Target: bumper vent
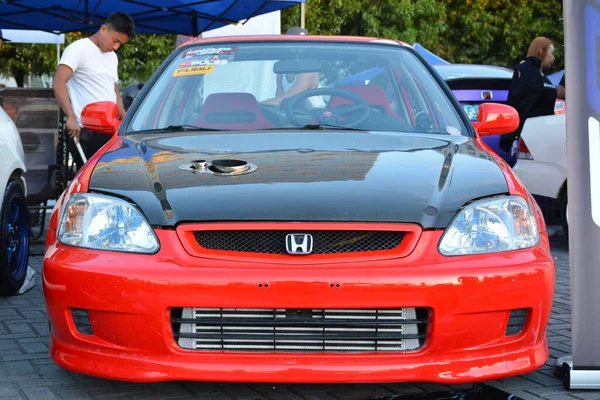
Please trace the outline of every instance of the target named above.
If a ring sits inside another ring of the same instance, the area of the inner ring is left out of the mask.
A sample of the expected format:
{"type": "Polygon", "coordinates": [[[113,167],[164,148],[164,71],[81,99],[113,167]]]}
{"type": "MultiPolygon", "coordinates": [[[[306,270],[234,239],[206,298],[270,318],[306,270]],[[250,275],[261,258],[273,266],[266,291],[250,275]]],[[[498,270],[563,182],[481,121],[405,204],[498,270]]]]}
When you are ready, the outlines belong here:
{"type": "Polygon", "coordinates": [[[256,230],[240,231],[232,230],[224,231],[197,231],[193,233],[198,244],[205,249],[222,251],[270,254],[288,254],[286,250],[286,235],[291,234],[299,234],[306,233],[312,235],[313,241],[313,249],[312,254],[325,254],[348,253],[379,251],[386,251],[396,249],[401,243],[406,233],[394,231],[337,231],[333,230],[311,231],[262,231],[256,230]]]}
{"type": "Polygon", "coordinates": [[[71,310],[73,321],[78,331],[82,334],[89,335],[93,335],[93,330],[89,318],[88,311],[84,309],[79,309],[73,308],[71,310]]]}
{"type": "Polygon", "coordinates": [[[514,336],[520,334],[525,324],[527,317],[528,313],[528,309],[516,309],[511,311],[507,326],[505,333],[506,336],[514,336]]]}
{"type": "Polygon", "coordinates": [[[171,312],[171,320],[175,339],[181,348],[203,351],[262,352],[397,352],[417,350],[423,346],[427,329],[428,311],[423,308],[376,309],[247,309],[225,308],[173,308],[171,312]]]}

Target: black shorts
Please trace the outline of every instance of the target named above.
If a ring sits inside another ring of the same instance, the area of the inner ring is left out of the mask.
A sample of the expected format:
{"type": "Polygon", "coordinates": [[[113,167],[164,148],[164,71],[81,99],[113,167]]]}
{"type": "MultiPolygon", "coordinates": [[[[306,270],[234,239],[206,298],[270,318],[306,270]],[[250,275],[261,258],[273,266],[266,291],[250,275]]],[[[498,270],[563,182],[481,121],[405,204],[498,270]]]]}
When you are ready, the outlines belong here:
{"type": "MultiPolygon", "coordinates": [[[[111,139],[111,135],[108,134],[92,132],[82,128],[79,142],[88,160],[103,146],[111,139]]],[[[83,166],[83,162],[76,147],[73,139],[69,137],[69,151],[72,155],[78,170],[83,166]]]]}

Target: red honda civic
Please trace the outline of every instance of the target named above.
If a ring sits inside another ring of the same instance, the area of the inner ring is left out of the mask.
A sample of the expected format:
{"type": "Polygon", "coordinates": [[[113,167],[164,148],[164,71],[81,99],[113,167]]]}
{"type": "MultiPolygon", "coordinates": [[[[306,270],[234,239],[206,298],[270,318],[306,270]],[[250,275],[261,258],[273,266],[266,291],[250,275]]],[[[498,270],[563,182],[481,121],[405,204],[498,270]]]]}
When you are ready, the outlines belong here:
{"type": "Polygon", "coordinates": [[[113,137],[82,169],[58,201],[52,214],[43,264],[43,285],[51,327],[50,354],[57,364],[69,370],[100,377],[139,382],[177,380],[269,382],[355,382],[416,381],[464,383],[526,373],[542,366],[548,358],[546,332],[554,289],[554,266],[541,210],[504,161],[490,152],[480,137],[514,132],[519,123],[518,113],[507,105],[487,103],[480,106],[477,120],[471,123],[444,81],[409,45],[364,37],[282,36],[201,38],[178,49],[166,59],[136,97],[124,120],[118,122],[116,104],[104,102],[87,105],[82,117],[84,127],[113,137]]]}

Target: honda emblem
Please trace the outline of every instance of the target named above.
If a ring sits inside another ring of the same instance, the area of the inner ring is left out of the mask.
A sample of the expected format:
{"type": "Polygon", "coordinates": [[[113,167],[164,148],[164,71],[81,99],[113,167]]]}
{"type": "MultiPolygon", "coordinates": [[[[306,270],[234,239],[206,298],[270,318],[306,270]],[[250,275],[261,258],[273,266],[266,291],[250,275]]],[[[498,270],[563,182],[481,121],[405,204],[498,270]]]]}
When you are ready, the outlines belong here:
{"type": "Polygon", "coordinates": [[[313,247],[313,239],[312,235],[308,234],[288,234],[286,237],[286,249],[288,254],[297,255],[306,255],[312,253],[313,247]]]}

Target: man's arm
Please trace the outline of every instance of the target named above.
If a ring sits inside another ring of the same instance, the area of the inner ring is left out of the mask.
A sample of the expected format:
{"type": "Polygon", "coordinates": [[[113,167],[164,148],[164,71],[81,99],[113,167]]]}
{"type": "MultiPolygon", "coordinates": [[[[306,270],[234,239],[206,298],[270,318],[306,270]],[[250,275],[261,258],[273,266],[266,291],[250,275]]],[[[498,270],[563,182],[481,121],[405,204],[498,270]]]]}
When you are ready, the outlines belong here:
{"type": "Polygon", "coordinates": [[[298,75],[296,82],[290,88],[287,93],[279,95],[272,99],[262,102],[265,104],[271,104],[278,105],[285,99],[293,96],[305,90],[309,89],[316,88],[318,84],[318,75],[311,73],[304,73],[298,75]]]}
{"type": "Polygon", "coordinates": [[[115,82],[115,85],[114,85],[117,98],[117,102],[119,113],[119,120],[122,120],[124,117],[126,113],[122,100],[122,98],[119,92],[118,86],[115,82]]]}
{"type": "Polygon", "coordinates": [[[283,80],[285,76],[285,74],[278,74],[277,77],[277,85],[275,97],[283,95],[283,80]]]}
{"type": "Polygon", "coordinates": [[[53,81],[53,91],[58,102],[63,111],[67,116],[67,129],[72,137],[79,139],[80,129],[69,98],[67,86],[67,82],[71,77],[73,72],[70,67],[63,64],[60,64],[57,68],[53,81]]]}

